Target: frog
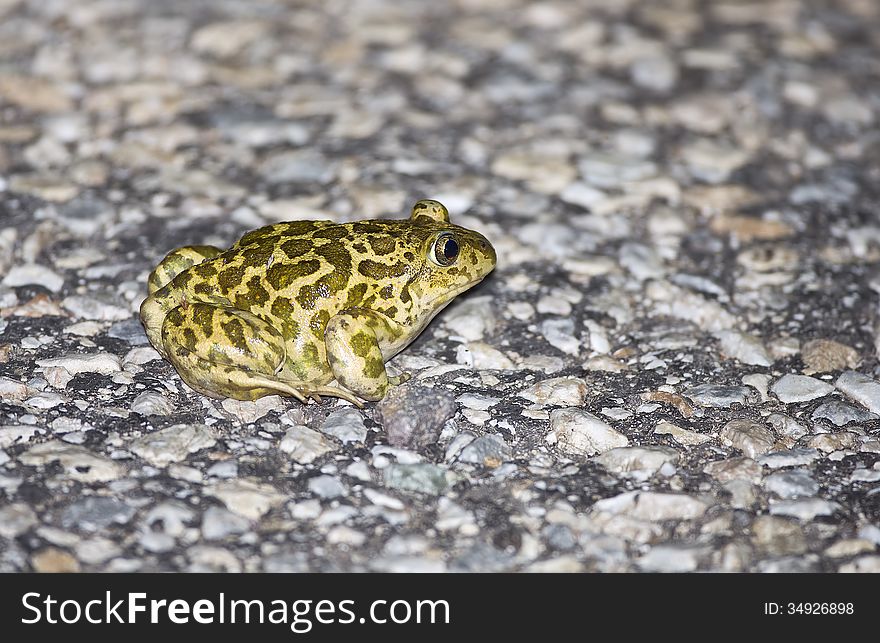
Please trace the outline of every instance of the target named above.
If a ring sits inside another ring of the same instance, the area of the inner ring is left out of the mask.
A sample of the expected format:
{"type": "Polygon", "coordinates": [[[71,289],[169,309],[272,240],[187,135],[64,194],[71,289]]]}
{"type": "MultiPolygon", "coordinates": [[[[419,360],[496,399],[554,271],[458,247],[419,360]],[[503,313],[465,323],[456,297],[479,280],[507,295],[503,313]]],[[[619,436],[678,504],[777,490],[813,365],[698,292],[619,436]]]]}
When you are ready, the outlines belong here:
{"type": "Polygon", "coordinates": [[[478,284],[496,267],[496,251],[483,234],[451,223],[447,207],[433,199],[417,200],[407,219],[371,219],[339,223],[328,220],[299,220],[271,224],[246,233],[227,250],[207,245],[184,246],[168,253],[148,276],[148,295],[140,307],[140,317],[151,345],[172,364],[183,381],[194,390],[215,399],[253,400],[268,395],[290,396],[304,403],[326,396],[340,398],[362,408],[362,401],[381,401],[392,387],[409,379],[408,373],[390,377],[384,364],[409,345],[454,298],[478,284]]]}

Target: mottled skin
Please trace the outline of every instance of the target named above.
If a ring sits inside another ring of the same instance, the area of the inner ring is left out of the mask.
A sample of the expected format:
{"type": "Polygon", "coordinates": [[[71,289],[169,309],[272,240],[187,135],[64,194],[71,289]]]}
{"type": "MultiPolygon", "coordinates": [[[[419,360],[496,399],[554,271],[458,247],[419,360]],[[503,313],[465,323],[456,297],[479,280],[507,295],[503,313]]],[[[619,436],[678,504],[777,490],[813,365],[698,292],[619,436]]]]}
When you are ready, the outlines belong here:
{"type": "Polygon", "coordinates": [[[413,341],[435,315],[457,295],[481,281],[496,265],[495,251],[483,235],[449,223],[448,212],[438,201],[417,201],[408,220],[372,220],[338,224],[328,221],[297,221],[276,224],[251,231],[225,252],[212,246],[188,246],[170,252],[149,276],[149,295],[139,311],[149,339],[192,388],[211,397],[250,400],[270,394],[290,395],[302,401],[324,395],[340,397],[360,405],[359,399],[380,400],[390,386],[405,378],[388,378],[384,363],[413,341]]]}

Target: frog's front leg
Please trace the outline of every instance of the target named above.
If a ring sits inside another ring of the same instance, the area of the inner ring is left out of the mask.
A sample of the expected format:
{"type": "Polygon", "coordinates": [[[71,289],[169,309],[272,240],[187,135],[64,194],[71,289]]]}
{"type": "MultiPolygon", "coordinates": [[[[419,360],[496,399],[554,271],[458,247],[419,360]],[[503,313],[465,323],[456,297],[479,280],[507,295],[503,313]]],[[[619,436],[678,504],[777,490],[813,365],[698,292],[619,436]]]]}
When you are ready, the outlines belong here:
{"type": "Polygon", "coordinates": [[[390,384],[398,384],[408,377],[388,378],[381,346],[391,346],[403,333],[399,325],[382,315],[366,309],[352,308],[340,312],[328,321],[324,336],[328,360],[334,376],[339,384],[346,389],[367,400],[375,401],[383,398],[390,384]]]}
{"type": "Polygon", "coordinates": [[[245,311],[214,303],[186,302],[169,310],[162,324],[161,341],[166,355],[186,383],[195,390],[211,397],[228,397],[244,400],[251,400],[270,394],[290,395],[304,402],[303,392],[297,382],[289,382],[276,376],[286,357],[284,340],[280,332],[264,321],[245,311]]]}

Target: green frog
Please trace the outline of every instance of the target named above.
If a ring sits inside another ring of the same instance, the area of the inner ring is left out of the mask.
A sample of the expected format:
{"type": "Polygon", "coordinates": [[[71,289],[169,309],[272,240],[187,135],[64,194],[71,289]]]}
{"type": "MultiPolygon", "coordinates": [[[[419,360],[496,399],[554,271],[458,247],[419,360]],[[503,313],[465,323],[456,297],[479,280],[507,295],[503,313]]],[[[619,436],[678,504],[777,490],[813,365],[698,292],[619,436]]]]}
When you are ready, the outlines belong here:
{"type": "Polygon", "coordinates": [[[327,221],[291,221],[252,230],[226,251],[212,246],[188,246],[174,250],[163,259],[149,277],[149,295],[140,307],[140,316],[151,344],[172,363],[187,385],[209,397],[251,400],[274,393],[293,397],[303,402],[325,395],[339,397],[361,406],[361,400],[382,400],[390,386],[404,381],[408,376],[388,377],[384,363],[406,347],[453,298],[481,281],[496,265],[496,253],[483,235],[450,223],[447,208],[435,200],[420,200],[413,206],[409,220],[370,220],[342,223],[327,221]]]}

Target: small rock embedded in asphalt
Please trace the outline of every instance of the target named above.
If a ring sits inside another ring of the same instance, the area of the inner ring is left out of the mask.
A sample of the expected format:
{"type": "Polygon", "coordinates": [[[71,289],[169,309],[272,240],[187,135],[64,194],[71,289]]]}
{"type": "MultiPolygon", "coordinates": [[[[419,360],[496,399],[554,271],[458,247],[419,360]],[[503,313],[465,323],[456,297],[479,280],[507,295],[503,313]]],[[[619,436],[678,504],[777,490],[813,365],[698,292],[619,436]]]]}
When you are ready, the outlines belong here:
{"type": "Polygon", "coordinates": [[[377,417],[385,428],[389,444],[405,448],[415,448],[436,443],[445,422],[455,414],[457,407],[455,398],[452,394],[440,389],[417,385],[406,384],[391,388],[386,396],[376,407],[377,417]]]}
{"type": "Polygon", "coordinates": [[[834,386],[812,377],[800,375],[787,374],[772,384],[771,390],[781,402],[786,404],[810,401],[834,392],[834,386]]]}
{"type": "Polygon", "coordinates": [[[336,438],[344,444],[355,442],[362,442],[366,439],[367,431],[362,413],[355,409],[348,408],[333,412],[326,419],[320,428],[321,432],[336,438]]]}
{"type": "Polygon", "coordinates": [[[309,464],[326,453],[335,449],[334,443],[323,434],[305,426],[295,426],[288,429],[280,443],[279,448],[294,460],[303,464],[309,464]]]}
{"type": "Polygon", "coordinates": [[[683,395],[699,406],[726,408],[736,403],[741,404],[757,401],[757,394],[752,388],[743,386],[727,386],[707,384],[703,384],[684,390],[683,395]]]}
{"type": "Polygon", "coordinates": [[[863,406],[873,413],[880,414],[880,382],[860,373],[853,371],[846,371],[837,378],[835,385],[838,389],[847,396],[863,406]]]}
{"type": "Polygon", "coordinates": [[[760,424],[751,420],[737,419],[727,423],[719,434],[722,443],[732,446],[742,451],[746,456],[753,458],[771,450],[775,442],[774,436],[770,431],[760,424]]]}
{"type": "Polygon", "coordinates": [[[149,433],[132,441],[129,447],[131,451],[154,466],[164,466],[172,462],[178,462],[186,459],[189,455],[213,446],[216,442],[216,437],[209,427],[202,425],[176,425],[157,431],[149,433]]]}
{"type": "Polygon", "coordinates": [[[614,429],[598,417],[584,410],[573,408],[555,409],[550,416],[550,431],[546,437],[547,442],[555,445],[563,453],[574,455],[589,456],[604,452],[617,447],[627,446],[629,442],[627,437],[614,429]]]}
{"type": "Polygon", "coordinates": [[[497,467],[504,462],[510,459],[512,451],[506,443],[500,436],[492,434],[479,437],[472,441],[463,449],[458,457],[458,461],[478,464],[493,468],[497,467]]]}

